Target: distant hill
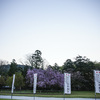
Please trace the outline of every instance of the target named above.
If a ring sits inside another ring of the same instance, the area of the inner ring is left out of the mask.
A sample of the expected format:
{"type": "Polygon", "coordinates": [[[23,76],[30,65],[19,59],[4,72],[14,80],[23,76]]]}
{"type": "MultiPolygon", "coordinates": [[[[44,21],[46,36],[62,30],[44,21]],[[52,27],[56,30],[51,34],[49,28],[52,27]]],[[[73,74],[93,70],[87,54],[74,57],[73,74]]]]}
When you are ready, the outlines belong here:
{"type": "MultiPolygon", "coordinates": [[[[8,72],[10,68],[10,64],[6,65],[4,65],[0,66],[0,75],[6,75],[8,72]]],[[[20,68],[24,69],[25,67],[25,65],[19,65],[18,63],[17,67],[20,68]]],[[[31,68],[31,66],[28,66],[28,68],[31,68]]]]}
{"type": "Polygon", "coordinates": [[[4,75],[9,71],[10,67],[10,65],[3,65],[1,66],[0,67],[0,75],[4,75]]]}

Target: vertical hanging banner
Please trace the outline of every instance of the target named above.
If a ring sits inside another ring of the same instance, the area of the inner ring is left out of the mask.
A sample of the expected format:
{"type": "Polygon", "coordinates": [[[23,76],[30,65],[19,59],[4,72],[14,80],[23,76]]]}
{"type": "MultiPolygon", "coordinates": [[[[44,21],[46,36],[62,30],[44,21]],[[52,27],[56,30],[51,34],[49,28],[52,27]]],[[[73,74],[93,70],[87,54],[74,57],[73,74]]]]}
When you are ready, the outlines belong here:
{"type": "Polygon", "coordinates": [[[13,76],[12,87],[11,93],[13,93],[14,87],[15,78],[15,74],[13,74],[13,76]]]}
{"type": "Polygon", "coordinates": [[[64,73],[64,94],[71,94],[71,74],[67,73],[64,73]]]}
{"type": "Polygon", "coordinates": [[[96,70],[94,70],[94,76],[95,88],[95,93],[100,93],[100,71],[96,70]]]}
{"type": "Polygon", "coordinates": [[[35,95],[36,91],[37,81],[37,74],[38,73],[34,74],[34,78],[33,87],[33,92],[35,95]]]}

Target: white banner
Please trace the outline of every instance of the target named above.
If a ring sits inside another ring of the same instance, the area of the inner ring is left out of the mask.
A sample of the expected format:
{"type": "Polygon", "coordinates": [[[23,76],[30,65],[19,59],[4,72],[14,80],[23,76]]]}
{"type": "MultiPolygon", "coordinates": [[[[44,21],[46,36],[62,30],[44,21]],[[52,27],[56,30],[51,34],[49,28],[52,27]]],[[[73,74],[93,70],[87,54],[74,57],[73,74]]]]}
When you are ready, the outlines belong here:
{"type": "Polygon", "coordinates": [[[13,76],[12,87],[11,93],[13,93],[14,87],[15,78],[15,74],[13,74],[13,76]]]}
{"type": "Polygon", "coordinates": [[[94,76],[95,88],[95,93],[100,93],[100,71],[96,70],[94,70],[94,76]]]}
{"type": "Polygon", "coordinates": [[[33,87],[33,93],[36,93],[36,89],[37,83],[37,74],[34,74],[34,78],[33,87]]]}
{"type": "Polygon", "coordinates": [[[71,94],[71,74],[67,73],[64,73],[64,94],[71,94]]]}

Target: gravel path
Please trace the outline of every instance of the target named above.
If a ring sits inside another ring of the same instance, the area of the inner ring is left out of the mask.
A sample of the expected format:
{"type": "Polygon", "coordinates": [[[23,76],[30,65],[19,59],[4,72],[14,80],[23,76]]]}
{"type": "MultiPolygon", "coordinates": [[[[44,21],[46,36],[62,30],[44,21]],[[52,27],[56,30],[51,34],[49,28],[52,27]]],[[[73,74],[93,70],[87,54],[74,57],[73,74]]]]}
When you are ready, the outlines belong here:
{"type": "MultiPolygon", "coordinates": [[[[95,100],[95,99],[91,98],[64,98],[66,99],[62,98],[53,98],[41,97],[37,97],[33,98],[35,97],[31,97],[19,96],[13,96],[12,99],[26,100],[95,100]]],[[[0,98],[11,99],[11,96],[8,96],[0,95],[0,98]]],[[[100,99],[96,99],[96,100],[99,100],[100,100],[100,99]]]]}

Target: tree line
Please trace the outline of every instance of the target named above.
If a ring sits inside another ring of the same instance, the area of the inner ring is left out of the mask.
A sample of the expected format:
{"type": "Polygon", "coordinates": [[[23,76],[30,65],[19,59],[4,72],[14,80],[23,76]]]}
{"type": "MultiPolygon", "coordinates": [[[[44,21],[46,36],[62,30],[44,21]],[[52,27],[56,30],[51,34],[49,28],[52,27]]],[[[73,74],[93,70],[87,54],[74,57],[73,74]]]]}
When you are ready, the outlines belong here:
{"type": "Polygon", "coordinates": [[[37,88],[40,89],[63,89],[63,75],[65,72],[70,73],[71,73],[71,82],[72,90],[94,90],[94,81],[93,70],[100,70],[100,62],[96,62],[90,61],[90,59],[84,56],[77,55],[79,56],[75,57],[75,59],[73,62],[71,59],[67,59],[62,66],[60,66],[56,63],[55,62],[54,66],[49,65],[47,68],[44,68],[44,61],[42,57],[41,58],[42,52],[40,50],[36,50],[35,53],[29,56],[28,57],[27,62],[28,60],[28,63],[24,65],[18,65],[15,60],[14,58],[11,63],[12,64],[8,64],[8,63],[9,62],[0,60],[0,88],[3,88],[5,86],[11,86],[12,82],[12,78],[13,74],[16,74],[15,83],[15,88],[21,90],[22,88],[25,89],[32,89],[33,77],[33,73],[37,73],[38,75],[38,79],[37,88]]]}

